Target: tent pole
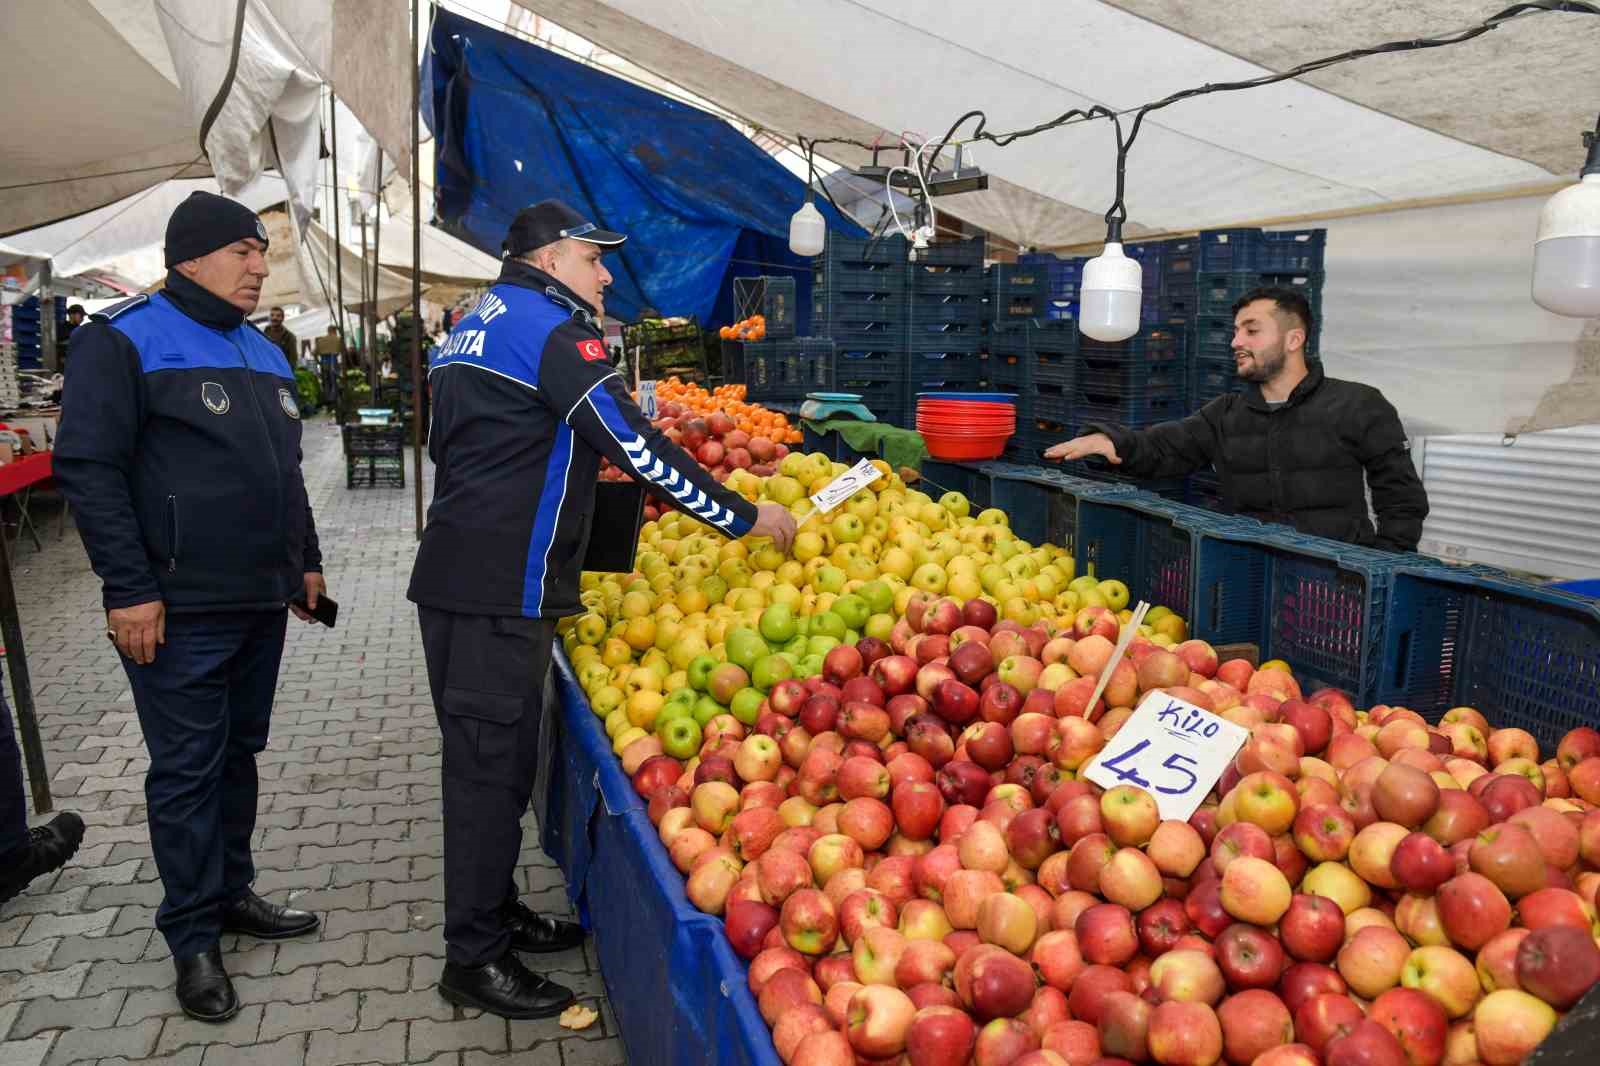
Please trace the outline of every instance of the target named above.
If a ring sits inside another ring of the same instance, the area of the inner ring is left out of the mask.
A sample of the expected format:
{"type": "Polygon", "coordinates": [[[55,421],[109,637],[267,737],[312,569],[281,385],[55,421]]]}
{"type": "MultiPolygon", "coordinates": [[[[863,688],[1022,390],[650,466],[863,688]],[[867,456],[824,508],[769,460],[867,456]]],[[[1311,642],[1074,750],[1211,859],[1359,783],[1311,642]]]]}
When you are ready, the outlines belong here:
{"type": "Polygon", "coordinates": [[[419,117],[420,107],[420,78],[418,53],[420,34],[418,21],[420,13],[419,0],[411,0],[412,35],[411,64],[411,132],[412,136],[411,171],[413,260],[412,277],[413,346],[410,354],[413,415],[413,445],[415,508],[415,536],[420,539],[423,527],[423,483],[421,438],[424,431],[422,396],[427,383],[422,371],[421,358],[423,321],[421,304],[420,141],[419,117]]]}
{"type": "Polygon", "coordinates": [[[368,275],[366,267],[368,252],[366,214],[362,213],[360,217],[361,237],[360,293],[361,299],[361,307],[359,315],[361,326],[361,342],[359,354],[363,370],[368,370],[370,361],[370,331],[368,327],[368,275]]]}
{"type": "Polygon", "coordinates": [[[381,213],[383,209],[382,148],[378,149],[374,191],[375,201],[374,209],[371,281],[369,290],[371,301],[368,314],[371,325],[372,338],[368,349],[371,361],[374,402],[382,384],[381,363],[378,351],[376,328],[379,317],[376,308],[379,293],[380,271],[379,263],[380,259],[381,213]]]}
{"type": "Polygon", "coordinates": [[[330,199],[332,203],[334,247],[338,306],[334,312],[340,338],[341,353],[337,363],[337,374],[342,374],[344,367],[343,351],[348,345],[343,288],[342,253],[342,243],[340,217],[342,193],[338,173],[338,147],[336,123],[337,103],[336,94],[330,90],[330,153],[332,165],[332,188],[330,199]]]}

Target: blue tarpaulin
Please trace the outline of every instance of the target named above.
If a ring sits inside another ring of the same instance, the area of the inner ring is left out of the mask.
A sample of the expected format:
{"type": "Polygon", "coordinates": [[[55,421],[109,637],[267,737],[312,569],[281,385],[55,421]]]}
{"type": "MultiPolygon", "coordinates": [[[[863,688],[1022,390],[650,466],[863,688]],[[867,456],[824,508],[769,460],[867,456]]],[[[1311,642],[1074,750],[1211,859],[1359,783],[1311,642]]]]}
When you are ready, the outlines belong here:
{"type": "MultiPolygon", "coordinates": [[[[647,305],[664,314],[698,315],[704,325],[731,322],[733,277],[790,274],[797,278],[797,304],[809,311],[810,263],[787,250],[788,221],[803,199],[806,185],[723,119],[443,10],[437,11],[423,67],[422,113],[435,139],[435,220],[444,230],[497,257],[507,228],[519,208],[552,196],[564,200],[602,227],[629,234],[628,243],[605,258],[615,280],[607,298],[607,315],[631,321],[647,305]]],[[[865,233],[822,201],[818,204],[829,228],[853,236],[865,233]]]]}

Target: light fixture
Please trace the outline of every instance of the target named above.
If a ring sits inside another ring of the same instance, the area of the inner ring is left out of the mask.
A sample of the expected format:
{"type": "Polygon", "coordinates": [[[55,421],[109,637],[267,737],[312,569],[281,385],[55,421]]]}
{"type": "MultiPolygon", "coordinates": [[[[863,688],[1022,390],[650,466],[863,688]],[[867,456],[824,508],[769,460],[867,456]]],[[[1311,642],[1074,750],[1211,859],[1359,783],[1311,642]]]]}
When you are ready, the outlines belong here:
{"type": "Polygon", "coordinates": [[[1101,254],[1085,264],[1080,284],[1079,331],[1092,339],[1108,342],[1122,341],[1139,331],[1142,299],[1142,269],[1140,263],[1125,256],[1122,247],[1119,220],[1109,220],[1106,243],[1101,254]]]}
{"type": "Polygon", "coordinates": [[[1532,293],[1535,303],[1554,314],[1583,318],[1600,316],[1600,127],[1583,135],[1588,154],[1578,183],[1555,194],[1542,208],[1534,250],[1532,293]]]}
{"type": "Polygon", "coordinates": [[[802,206],[791,218],[789,233],[789,247],[791,252],[798,256],[810,258],[820,254],[824,251],[826,230],[825,220],[813,203],[811,190],[808,185],[806,199],[802,206]]]}

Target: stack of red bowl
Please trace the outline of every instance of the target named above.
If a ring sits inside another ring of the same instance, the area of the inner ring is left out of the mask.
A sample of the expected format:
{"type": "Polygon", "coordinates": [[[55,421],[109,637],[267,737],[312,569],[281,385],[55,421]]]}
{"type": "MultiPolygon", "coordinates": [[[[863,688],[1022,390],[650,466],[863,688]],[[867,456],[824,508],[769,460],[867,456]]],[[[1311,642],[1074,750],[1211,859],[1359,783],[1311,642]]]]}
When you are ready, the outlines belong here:
{"type": "Polygon", "coordinates": [[[918,393],[917,412],[917,427],[932,458],[951,461],[991,459],[1000,456],[1016,427],[1015,393],[918,393]]]}

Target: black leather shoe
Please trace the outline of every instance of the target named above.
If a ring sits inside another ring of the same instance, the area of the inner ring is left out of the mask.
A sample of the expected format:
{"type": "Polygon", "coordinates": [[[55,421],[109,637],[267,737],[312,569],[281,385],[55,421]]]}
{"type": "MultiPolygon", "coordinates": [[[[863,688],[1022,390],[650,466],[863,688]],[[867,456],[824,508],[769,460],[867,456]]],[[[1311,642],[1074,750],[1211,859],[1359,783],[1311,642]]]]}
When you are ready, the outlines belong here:
{"type": "Polygon", "coordinates": [[[81,843],[86,829],[82,820],[76,813],[63,812],[44,825],[29,830],[26,844],[0,858],[0,905],[21,893],[33,879],[58,869],[70,859],[81,843]]]}
{"type": "Polygon", "coordinates": [[[224,968],[220,948],[215,946],[199,954],[175,959],[177,975],[177,996],[183,1010],[189,1017],[206,1022],[217,1023],[227,1020],[239,1012],[240,1004],[231,982],[224,968]]]}
{"type": "Polygon", "coordinates": [[[223,909],[222,931],[247,935],[260,939],[273,940],[289,938],[309,933],[318,927],[321,920],[314,914],[273,904],[248,890],[245,895],[223,909]]]}
{"type": "Polygon", "coordinates": [[[561,951],[580,946],[586,935],[581,925],[552,918],[538,914],[519,901],[514,901],[502,909],[502,917],[505,925],[511,934],[513,951],[541,954],[561,951]]]}
{"type": "Polygon", "coordinates": [[[467,967],[449,963],[445,965],[438,987],[443,998],[456,1005],[478,1009],[510,1019],[533,1019],[555,1016],[576,1001],[570,990],[528,970],[513,952],[507,952],[501,959],[478,967],[467,967]]]}

